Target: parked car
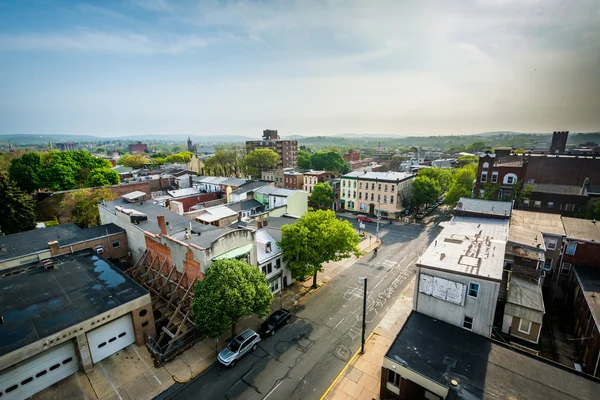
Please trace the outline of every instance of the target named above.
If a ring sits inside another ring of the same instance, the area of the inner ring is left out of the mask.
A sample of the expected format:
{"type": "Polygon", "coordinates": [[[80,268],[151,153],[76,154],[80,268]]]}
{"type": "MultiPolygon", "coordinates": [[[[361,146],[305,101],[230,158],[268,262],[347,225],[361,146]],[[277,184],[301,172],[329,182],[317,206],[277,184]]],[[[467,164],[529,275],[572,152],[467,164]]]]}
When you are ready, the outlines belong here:
{"type": "Polygon", "coordinates": [[[416,214],[416,219],[419,220],[423,219],[425,217],[425,213],[424,215],[421,211],[420,213],[416,214]]]}
{"type": "Polygon", "coordinates": [[[284,325],[289,323],[291,319],[291,312],[286,309],[281,309],[274,312],[261,324],[259,332],[263,335],[274,335],[275,331],[284,325]]]}
{"type": "Polygon", "coordinates": [[[370,218],[366,216],[361,215],[357,215],[356,218],[358,221],[371,223],[372,222],[371,218],[370,218]]]}
{"type": "Polygon", "coordinates": [[[255,351],[261,339],[260,335],[251,329],[247,329],[231,340],[228,344],[218,355],[219,362],[224,365],[230,367],[234,367],[241,358],[251,351],[255,351]]]}

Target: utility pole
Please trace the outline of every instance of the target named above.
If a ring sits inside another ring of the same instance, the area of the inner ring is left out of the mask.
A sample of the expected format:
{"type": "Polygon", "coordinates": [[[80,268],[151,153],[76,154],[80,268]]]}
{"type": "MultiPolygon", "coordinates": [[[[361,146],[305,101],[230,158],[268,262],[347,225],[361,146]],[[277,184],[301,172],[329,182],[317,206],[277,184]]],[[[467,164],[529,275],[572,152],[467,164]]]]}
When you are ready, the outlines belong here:
{"type": "Polygon", "coordinates": [[[366,327],[366,316],[367,294],[367,284],[368,278],[366,277],[361,277],[361,278],[364,282],[363,304],[363,312],[362,331],[361,352],[361,354],[364,354],[365,339],[366,327]]]}

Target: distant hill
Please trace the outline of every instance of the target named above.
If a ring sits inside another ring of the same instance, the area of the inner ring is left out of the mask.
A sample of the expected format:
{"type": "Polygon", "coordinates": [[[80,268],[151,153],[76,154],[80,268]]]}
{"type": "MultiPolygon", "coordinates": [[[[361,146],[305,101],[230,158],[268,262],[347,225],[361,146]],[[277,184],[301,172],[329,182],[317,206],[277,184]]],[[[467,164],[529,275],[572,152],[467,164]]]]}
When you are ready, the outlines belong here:
{"type": "MultiPolygon", "coordinates": [[[[62,134],[44,135],[22,134],[12,134],[4,135],[0,134],[0,143],[12,143],[16,145],[25,145],[44,144],[50,142],[54,143],[65,142],[101,142],[109,140],[136,141],[153,141],[176,142],[184,143],[188,140],[188,135],[182,134],[171,134],[167,135],[161,134],[137,135],[132,135],[113,137],[102,137],[87,135],[74,135],[62,134]]],[[[207,136],[191,135],[190,136],[194,144],[210,144],[229,143],[244,142],[254,138],[240,135],[211,135],[207,136]]]]}

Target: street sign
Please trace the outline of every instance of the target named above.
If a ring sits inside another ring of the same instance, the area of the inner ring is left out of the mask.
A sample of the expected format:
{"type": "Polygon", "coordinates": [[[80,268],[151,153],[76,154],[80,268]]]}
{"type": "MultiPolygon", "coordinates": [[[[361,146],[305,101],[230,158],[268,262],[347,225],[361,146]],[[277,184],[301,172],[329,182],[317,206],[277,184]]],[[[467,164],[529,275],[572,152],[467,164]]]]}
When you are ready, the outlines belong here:
{"type": "Polygon", "coordinates": [[[361,222],[359,224],[359,228],[361,229],[365,229],[365,224],[361,222]]]}

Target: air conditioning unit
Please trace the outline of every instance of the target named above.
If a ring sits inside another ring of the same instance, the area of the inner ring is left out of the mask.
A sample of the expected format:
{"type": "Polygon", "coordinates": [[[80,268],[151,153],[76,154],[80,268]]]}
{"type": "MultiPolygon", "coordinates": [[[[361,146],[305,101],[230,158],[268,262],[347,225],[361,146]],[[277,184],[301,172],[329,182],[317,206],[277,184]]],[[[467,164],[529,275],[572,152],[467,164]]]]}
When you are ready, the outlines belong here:
{"type": "Polygon", "coordinates": [[[95,251],[99,254],[101,254],[105,251],[104,250],[102,245],[99,245],[95,247],[95,251]]]}

